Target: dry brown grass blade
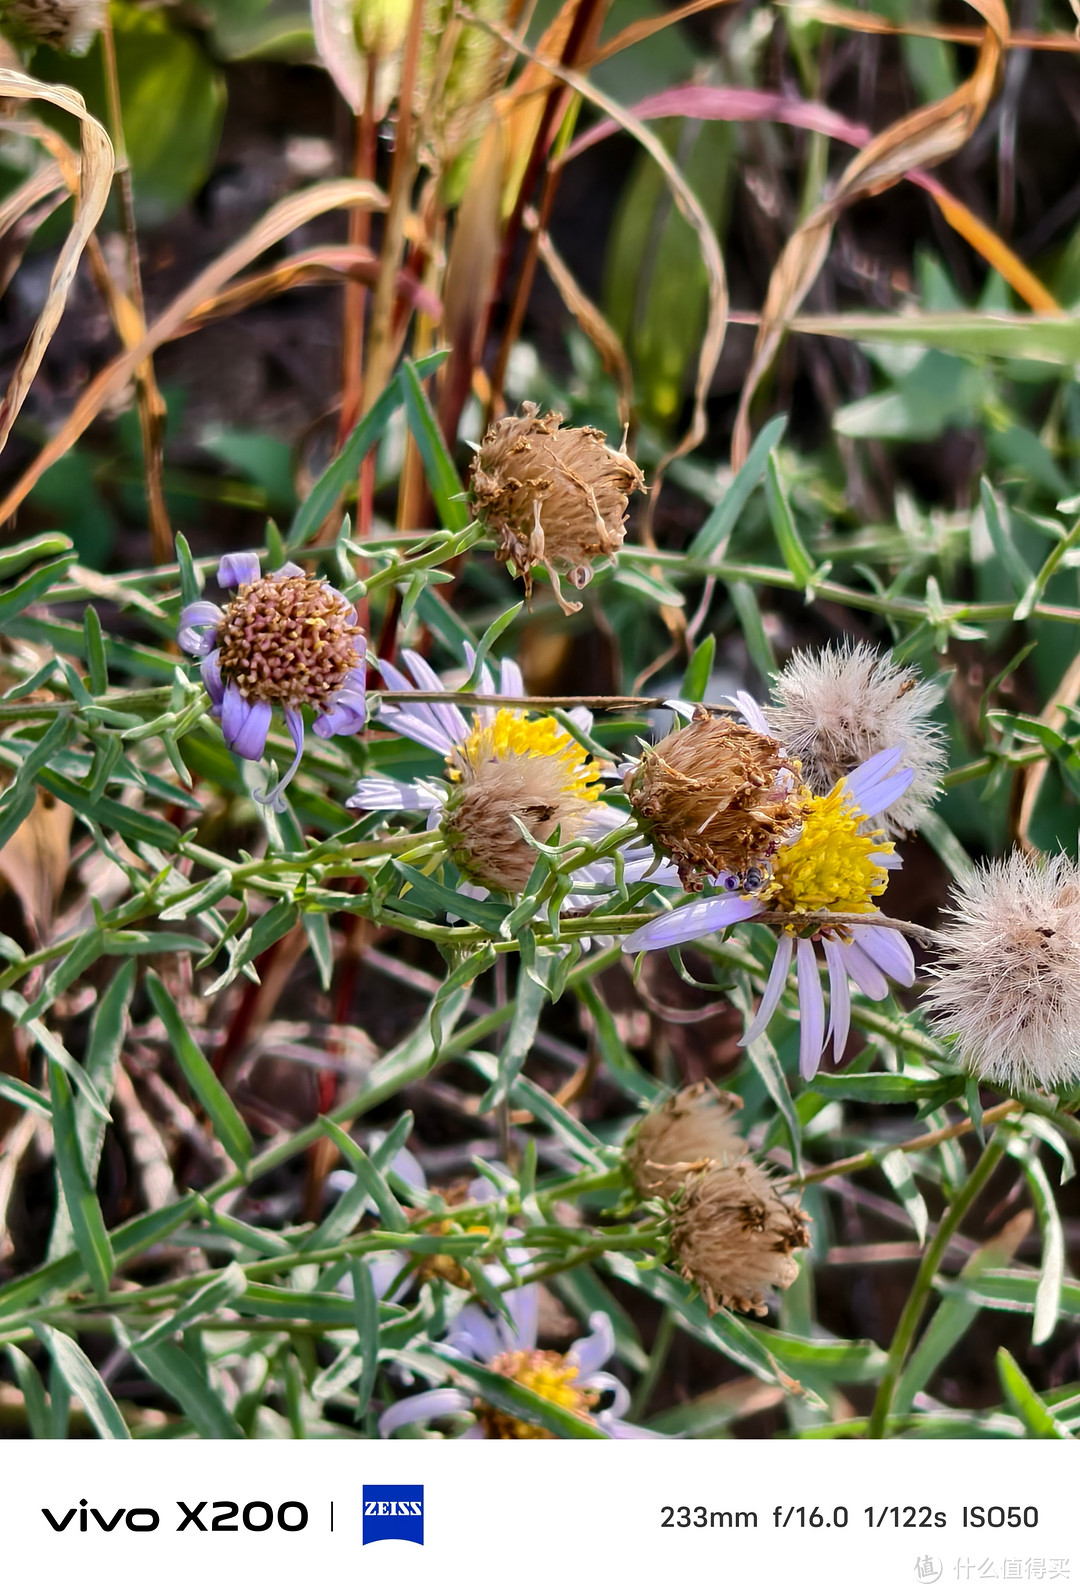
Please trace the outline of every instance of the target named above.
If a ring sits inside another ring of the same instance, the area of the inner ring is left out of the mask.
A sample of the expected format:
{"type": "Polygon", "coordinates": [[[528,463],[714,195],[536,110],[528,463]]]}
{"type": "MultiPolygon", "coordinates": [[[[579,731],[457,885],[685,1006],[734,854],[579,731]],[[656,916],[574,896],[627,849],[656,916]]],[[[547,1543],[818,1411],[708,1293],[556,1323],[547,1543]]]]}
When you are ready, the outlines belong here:
{"type": "Polygon", "coordinates": [[[840,212],[860,198],[880,193],[900,180],[913,167],[935,166],[964,146],[981,119],[996,85],[1009,23],[1002,0],[967,0],[987,24],[972,75],[954,93],[903,118],[875,137],[849,164],[828,200],[817,208],[787,241],[771,277],[751,362],[740,397],[732,444],[732,465],[736,470],[745,462],[751,439],[749,413],[753,398],[781,343],[787,319],[797,311],[816,279],[827,256],[835,221],[840,212]]]}
{"type": "MultiPolygon", "coordinates": [[[[351,280],[370,285],[375,281],[378,264],[376,255],[366,246],[337,245],[311,249],[291,255],[272,268],[243,278],[194,308],[184,325],[175,335],[186,335],[209,321],[238,313],[256,304],[290,290],[351,280]]],[[[398,276],[398,298],[437,320],[443,311],[440,300],[410,273],[403,271],[398,276]]]]}
{"type": "MultiPolygon", "coordinates": [[[[642,122],[594,86],[580,73],[548,59],[539,62],[550,74],[610,117],[634,138],[657,163],[671,191],[674,203],[697,236],[709,281],[708,316],[695,380],[693,417],[687,433],[657,467],[658,478],[671,460],[692,449],[705,433],[705,399],[719,358],[727,325],[728,293],[723,257],[711,225],[694,192],[656,135],[642,122]]],[[[480,23],[536,64],[538,55],[494,23],[480,23]]]]}
{"type": "Polygon", "coordinates": [[[736,3],[736,0],[688,0],[688,2],[658,17],[646,18],[628,25],[590,56],[586,66],[591,69],[609,58],[690,17],[704,11],[736,3]]]}
{"type": "Polygon", "coordinates": [[[0,879],[18,898],[27,925],[39,945],[48,940],[56,905],[68,874],[73,813],[70,807],[39,790],[33,809],[0,851],[0,879]]]}
{"type": "Polygon", "coordinates": [[[47,84],[7,68],[0,68],[0,98],[21,101],[44,100],[76,117],[80,125],[81,160],[74,221],[54,267],[47,299],[13,374],[0,408],[0,449],[3,448],[62,315],[82,252],[104,209],[109,194],[114,167],[113,145],[101,124],[90,115],[81,96],[73,90],[60,85],[47,84]]]}
{"type": "Polygon", "coordinates": [[[163,343],[176,336],[195,309],[221,291],[229,281],[259,255],[293,231],[330,210],[365,204],[375,209],[385,209],[386,196],[374,185],[349,179],[324,182],[279,202],[241,239],[203,270],[150,326],[137,344],[118,355],[89,385],[64,424],[42,450],[0,504],[0,521],[12,515],[45,471],[72,446],[115,393],[119,392],[145,359],[163,343]]]}
{"type": "MultiPolygon", "coordinates": [[[[923,22],[897,23],[881,15],[844,6],[803,0],[774,0],[778,4],[799,12],[800,18],[849,31],[888,36],[901,36],[978,46],[982,37],[982,30],[969,26],[940,26],[923,22]]],[[[1075,35],[1039,32],[1021,29],[1013,30],[1005,43],[1005,48],[1072,53],[1080,52],[1080,27],[1075,35]]],[[[1080,0],[1069,0],[1076,14],[1080,18],[1080,0]]]]}
{"type": "Polygon", "coordinates": [[[68,188],[58,162],[51,161],[21,183],[0,207],[0,295],[5,291],[20,264],[30,239],[41,224],[67,198],[68,188]]]}
{"type": "MultiPolygon", "coordinates": [[[[600,311],[584,293],[552,244],[546,231],[541,229],[538,240],[539,256],[566,306],[596,349],[605,368],[617,386],[619,419],[624,427],[629,426],[633,404],[633,378],[628,358],[618,335],[600,311]]],[[[526,224],[530,225],[530,215],[526,212],[526,224]]],[[[538,219],[533,215],[531,225],[538,219]]]]}

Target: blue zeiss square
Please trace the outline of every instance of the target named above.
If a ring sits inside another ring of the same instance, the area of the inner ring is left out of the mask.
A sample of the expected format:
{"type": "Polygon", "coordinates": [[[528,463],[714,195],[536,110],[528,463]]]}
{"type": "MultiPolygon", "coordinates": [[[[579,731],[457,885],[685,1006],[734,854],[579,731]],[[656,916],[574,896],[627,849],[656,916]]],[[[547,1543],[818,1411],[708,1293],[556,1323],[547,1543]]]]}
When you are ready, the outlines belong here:
{"type": "Polygon", "coordinates": [[[424,1545],[424,1487],[420,1485],[363,1485],[363,1541],[364,1545],[382,1539],[400,1539],[424,1545]]]}

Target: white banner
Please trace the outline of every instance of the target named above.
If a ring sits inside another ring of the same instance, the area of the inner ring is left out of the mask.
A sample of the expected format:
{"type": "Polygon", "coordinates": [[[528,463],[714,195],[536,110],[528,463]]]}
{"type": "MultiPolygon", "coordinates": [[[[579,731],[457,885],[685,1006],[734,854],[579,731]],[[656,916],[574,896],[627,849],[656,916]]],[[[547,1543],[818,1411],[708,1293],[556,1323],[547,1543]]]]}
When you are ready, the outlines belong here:
{"type": "Polygon", "coordinates": [[[52,1588],[115,1589],[126,1575],[161,1594],[243,1589],[296,1594],[323,1578],[342,1588],[391,1587],[395,1594],[478,1594],[504,1584],[519,1589],[773,1589],[789,1578],[801,1589],[896,1591],[1070,1584],[1080,1572],[1076,1478],[1068,1448],[1054,1442],[829,1443],[778,1441],[636,1443],[452,1442],[153,1442],[101,1444],[4,1442],[0,1518],[5,1580],[52,1588]]]}

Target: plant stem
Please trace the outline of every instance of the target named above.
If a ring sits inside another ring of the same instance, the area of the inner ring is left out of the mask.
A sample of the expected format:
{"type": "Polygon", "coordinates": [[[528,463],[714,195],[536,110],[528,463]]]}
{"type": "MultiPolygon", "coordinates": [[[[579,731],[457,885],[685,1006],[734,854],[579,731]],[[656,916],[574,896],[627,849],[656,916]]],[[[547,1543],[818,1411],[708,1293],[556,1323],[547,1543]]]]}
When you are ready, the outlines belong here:
{"type": "Polygon", "coordinates": [[[867,1432],[869,1438],[884,1438],[897,1385],[915,1337],[937,1271],[952,1237],[989,1180],[1004,1154],[1009,1131],[1004,1127],[999,1127],[981,1155],[965,1182],[943,1214],[918,1270],[889,1349],[887,1367],[877,1393],[867,1432]]]}

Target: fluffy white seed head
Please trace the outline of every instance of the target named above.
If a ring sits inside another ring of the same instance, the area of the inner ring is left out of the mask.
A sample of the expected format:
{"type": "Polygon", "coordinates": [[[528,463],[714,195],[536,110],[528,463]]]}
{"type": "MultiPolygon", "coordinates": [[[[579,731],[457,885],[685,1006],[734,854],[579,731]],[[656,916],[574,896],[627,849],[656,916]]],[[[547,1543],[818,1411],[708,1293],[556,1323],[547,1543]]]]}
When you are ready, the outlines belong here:
{"type": "Polygon", "coordinates": [[[941,952],[931,973],[935,983],[925,1001],[932,1025],[942,1036],[956,1036],[956,1047],[965,1064],[982,1079],[1010,1090],[1048,1090],[1080,1082],[1080,868],[1065,856],[1035,860],[1015,851],[1009,858],[978,867],[956,890],[941,952]]]}
{"type": "Polygon", "coordinates": [[[835,783],[871,756],[890,747],[903,749],[903,762],[915,771],[915,778],[902,796],[884,814],[871,817],[894,836],[916,828],[936,795],[947,760],[943,729],[929,715],[943,694],[936,685],[921,680],[915,668],[897,664],[868,644],[847,642],[817,650],[795,652],[775,680],[767,713],[770,725],[792,756],[802,761],[802,778],[816,795],[825,795],[835,783]]]}

